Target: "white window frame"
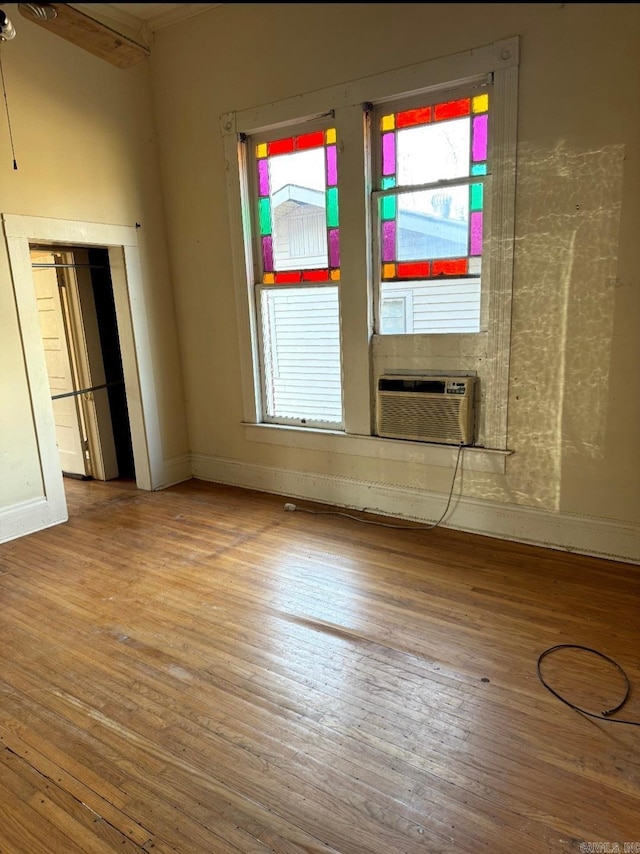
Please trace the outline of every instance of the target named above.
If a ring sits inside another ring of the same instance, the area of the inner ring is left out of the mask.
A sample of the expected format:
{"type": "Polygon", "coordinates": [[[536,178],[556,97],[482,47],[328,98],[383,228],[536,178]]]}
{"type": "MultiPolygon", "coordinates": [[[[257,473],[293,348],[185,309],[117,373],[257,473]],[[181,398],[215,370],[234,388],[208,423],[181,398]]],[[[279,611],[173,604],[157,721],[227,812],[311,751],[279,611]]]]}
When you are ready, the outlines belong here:
{"type": "MultiPolygon", "coordinates": [[[[249,439],[305,448],[321,447],[340,453],[363,453],[395,459],[413,459],[421,453],[415,444],[374,437],[375,376],[371,374],[381,370],[424,370],[424,355],[416,335],[373,335],[373,233],[371,211],[371,157],[366,105],[376,106],[426,92],[446,91],[485,75],[493,75],[492,118],[493,165],[491,203],[488,209],[489,254],[483,260],[491,269],[484,340],[479,351],[477,333],[468,353],[463,342],[454,344],[471,373],[482,375],[481,424],[479,440],[477,468],[488,468],[479,455],[506,455],[513,260],[519,37],[513,37],[465,52],[420,63],[251,109],[223,114],[221,126],[228,180],[228,197],[241,358],[243,417],[249,439]],[[338,133],[341,248],[340,312],[343,331],[342,336],[344,431],[314,431],[265,424],[262,416],[257,320],[253,306],[254,274],[249,181],[243,136],[276,130],[281,131],[330,114],[338,133]]],[[[447,448],[422,449],[425,460],[441,460],[444,466],[453,457],[447,448]]],[[[446,355],[429,366],[430,370],[448,371],[446,355]]],[[[501,470],[494,456],[488,470],[501,470]]]]}

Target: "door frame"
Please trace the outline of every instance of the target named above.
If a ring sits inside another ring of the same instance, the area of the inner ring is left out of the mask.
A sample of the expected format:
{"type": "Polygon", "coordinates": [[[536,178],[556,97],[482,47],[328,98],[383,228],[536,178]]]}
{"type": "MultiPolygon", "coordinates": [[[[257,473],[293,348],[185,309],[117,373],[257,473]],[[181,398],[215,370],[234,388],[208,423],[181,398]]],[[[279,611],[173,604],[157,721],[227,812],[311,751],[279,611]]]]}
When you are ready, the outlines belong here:
{"type": "Polygon", "coordinates": [[[54,246],[100,247],[108,250],[131,433],[136,481],[139,490],[152,490],[162,485],[163,464],[157,403],[153,375],[145,301],[136,228],[134,227],[8,214],[2,215],[12,277],[43,480],[46,508],[40,508],[40,528],[66,521],[68,516],[64,486],[56,442],[50,390],[38,317],[31,263],[30,246],[35,243],[54,246]]]}

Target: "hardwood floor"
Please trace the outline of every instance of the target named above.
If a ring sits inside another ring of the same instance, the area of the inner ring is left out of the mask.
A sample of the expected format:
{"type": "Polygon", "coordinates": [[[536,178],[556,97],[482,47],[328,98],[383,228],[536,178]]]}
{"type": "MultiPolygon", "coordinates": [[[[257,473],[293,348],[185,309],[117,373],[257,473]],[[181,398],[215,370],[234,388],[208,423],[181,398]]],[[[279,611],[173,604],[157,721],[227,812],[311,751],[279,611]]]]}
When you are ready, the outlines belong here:
{"type": "MultiPolygon", "coordinates": [[[[284,512],[284,498],[194,481],[154,493],[137,492],[134,483],[67,482],[70,522],[0,546],[0,795],[0,854],[101,854],[107,852],[290,854],[433,854],[440,852],[558,852],[622,850],[640,851],[640,728],[582,715],[553,696],[538,679],[536,664],[544,649],[563,643],[590,647],[616,660],[632,683],[631,696],[615,717],[640,722],[640,567],[453,532],[444,528],[410,531],[362,523],[343,516],[284,512]]],[[[544,677],[561,695],[595,714],[620,702],[625,685],[615,666],[584,650],[560,649],[542,662],[544,677]]]]}

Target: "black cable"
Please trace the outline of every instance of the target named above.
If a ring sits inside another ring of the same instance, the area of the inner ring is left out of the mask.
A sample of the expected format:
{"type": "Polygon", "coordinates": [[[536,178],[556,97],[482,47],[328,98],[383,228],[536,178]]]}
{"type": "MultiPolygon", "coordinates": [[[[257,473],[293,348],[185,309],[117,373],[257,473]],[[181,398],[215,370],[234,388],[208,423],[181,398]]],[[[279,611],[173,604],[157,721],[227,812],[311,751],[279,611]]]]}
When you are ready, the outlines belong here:
{"type": "Polygon", "coordinates": [[[616,661],[604,654],[592,648],[575,644],[558,644],[547,649],[538,657],[537,666],[537,671],[540,682],[559,700],[574,710],[593,718],[600,720],[606,720],[610,722],[631,725],[640,726],[640,722],[612,718],[611,715],[620,710],[627,700],[630,693],[630,682],[624,670],[616,661]],[[613,665],[623,677],[625,684],[625,692],[623,698],[617,705],[610,709],[603,710],[601,716],[581,708],[563,697],[546,682],[541,673],[541,663],[544,658],[554,651],[562,649],[579,649],[598,656],[613,665]]]}
{"type": "Polygon", "coordinates": [[[11,147],[13,162],[13,169],[16,170],[18,169],[17,163],[15,155],[15,150],[10,116],[4,75],[4,70],[2,64],[2,55],[0,50],[0,75],[4,97],[8,126],[11,147]]]}
{"type": "Polygon", "coordinates": [[[452,498],[457,473],[461,454],[464,446],[459,444],[455,468],[448,499],[445,509],[438,521],[431,525],[426,526],[420,525],[414,525],[408,526],[385,523],[375,520],[368,520],[340,511],[319,511],[298,507],[297,505],[289,503],[285,504],[285,510],[295,510],[308,513],[315,515],[334,515],[346,517],[362,523],[378,525],[378,526],[402,530],[430,530],[441,524],[448,512],[452,498]]]}

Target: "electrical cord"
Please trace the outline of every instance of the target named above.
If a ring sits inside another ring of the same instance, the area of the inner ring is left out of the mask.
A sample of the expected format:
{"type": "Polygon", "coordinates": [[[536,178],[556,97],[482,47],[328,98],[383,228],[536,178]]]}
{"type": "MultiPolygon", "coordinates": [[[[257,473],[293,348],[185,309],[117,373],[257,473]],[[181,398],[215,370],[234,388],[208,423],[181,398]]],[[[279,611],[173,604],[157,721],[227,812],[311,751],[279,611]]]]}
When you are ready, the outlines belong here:
{"type": "Polygon", "coordinates": [[[549,648],[542,652],[537,661],[537,671],[539,679],[545,688],[563,703],[581,714],[600,720],[606,720],[612,723],[617,723],[640,726],[640,721],[634,721],[612,718],[611,715],[620,710],[626,702],[630,693],[630,683],[626,673],[616,661],[604,654],[589,647],[573,644],[559,644],[549,648]],[[569,701],[547,683],[541,674],[541,663],[546,656],[559,649],[579,649],[598,656],[613,665],[623,677],[625,684],[625,692],[622,699],[616,706],[602,711],[601,716],[586,710],[569,701]]]}
{"type": "Polygon", "coordinates": [[[318,511],[300,507],[292,503],[285,503],[284,508],[287,511],[296,511],[309,513],[315,515],[334,515],[349,518],[359,522],[400,530],[430,530],[440,525],[447,514],[451,503],[456,478],[462,450],[465,446],[459,445],[454,472],[447,502],[445,509],[440,518],[433,524],[425,526],[421,525],[396,525],[375,520],[371,520],[363,519],[352,514],[340,511],[318,511]]]}

